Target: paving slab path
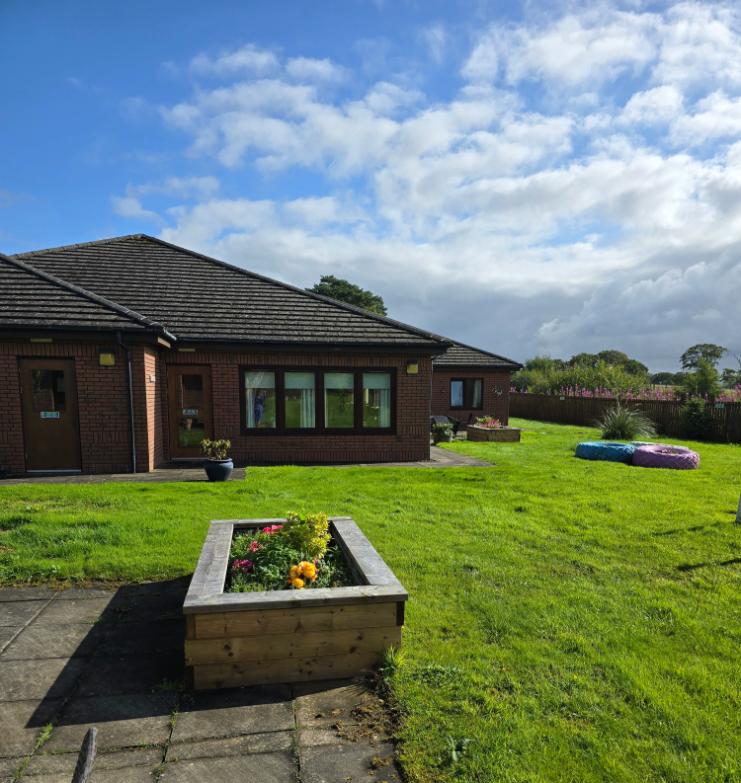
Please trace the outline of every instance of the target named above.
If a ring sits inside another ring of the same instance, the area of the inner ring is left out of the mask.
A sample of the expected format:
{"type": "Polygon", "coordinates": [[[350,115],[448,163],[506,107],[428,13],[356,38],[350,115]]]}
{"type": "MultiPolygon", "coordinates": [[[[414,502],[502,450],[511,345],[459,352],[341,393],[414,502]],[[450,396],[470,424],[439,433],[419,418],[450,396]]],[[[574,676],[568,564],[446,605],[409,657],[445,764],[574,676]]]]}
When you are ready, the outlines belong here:
{"type": "Polygon", "coordinates": [[[399,783],[385,704],[362,683],[345,681],[236,689],[190,694],[182,689],[183,628],[180,610],[187,586],[187,579],[108,589],[0,588],[0,783],[70,783],[83,734],[93,725],[98,728],[98,752],[91,783],[212,783],[241,781],[259,783],[399,783]]]}

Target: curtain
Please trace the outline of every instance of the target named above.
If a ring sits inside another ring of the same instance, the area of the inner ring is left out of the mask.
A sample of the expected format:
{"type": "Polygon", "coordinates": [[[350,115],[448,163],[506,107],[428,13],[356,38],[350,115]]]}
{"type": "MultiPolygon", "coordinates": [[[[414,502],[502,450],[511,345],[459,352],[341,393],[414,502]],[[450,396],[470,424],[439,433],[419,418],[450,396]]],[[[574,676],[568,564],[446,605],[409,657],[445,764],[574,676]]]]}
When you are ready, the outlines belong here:
{"type": "Polygon", "coordinates": [[[363,426],[386,428],[391,426],[391,378],[389,373],[374,373],[363,373],[363,400],[364,404],[363,417],[363,426]]]}
{"type": "Polygon", "coordinates": [[[286,427],[313,428],[315,424],[315,377],[313,372],[285,372],[285,397],[286,427]]]}
{"type": "Polygon", "coordinates": [[[258,371],[246,371],[244,375],[246,414],[246,428],[256,428],[275,427],[275,373],[271,371],[258,371]]]}

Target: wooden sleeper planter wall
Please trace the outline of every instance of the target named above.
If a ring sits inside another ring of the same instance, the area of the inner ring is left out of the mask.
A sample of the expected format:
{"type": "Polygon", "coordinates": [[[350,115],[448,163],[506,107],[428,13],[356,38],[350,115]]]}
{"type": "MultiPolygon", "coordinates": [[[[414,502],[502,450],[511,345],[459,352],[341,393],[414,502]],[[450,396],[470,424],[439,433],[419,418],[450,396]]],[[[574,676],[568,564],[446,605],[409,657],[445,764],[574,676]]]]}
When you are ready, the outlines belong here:
{"type": "Polygon", "coordinates": [[[466,430],[467,432],[467,440],[472,441],[507,442],[519,442],[521,438],[521,429],[511,427],[491,428],[487,428],[476,425],[468,425],[466,430]]]}
{"type": "Polygon", "coordinates": [[[219,520],[212,521],[183,606],[186,622],[185,659],[187,684],[196,690],[270,683],[305,681],[349,677],[380,663],[387,648],[400,646],[407,593],[354,521],[348,517],[331,517],[330,533],[344,554],[357,582],[355,586],[240,593],[224,592],[234,531],[285,523],[284,519],[219,520]]]}

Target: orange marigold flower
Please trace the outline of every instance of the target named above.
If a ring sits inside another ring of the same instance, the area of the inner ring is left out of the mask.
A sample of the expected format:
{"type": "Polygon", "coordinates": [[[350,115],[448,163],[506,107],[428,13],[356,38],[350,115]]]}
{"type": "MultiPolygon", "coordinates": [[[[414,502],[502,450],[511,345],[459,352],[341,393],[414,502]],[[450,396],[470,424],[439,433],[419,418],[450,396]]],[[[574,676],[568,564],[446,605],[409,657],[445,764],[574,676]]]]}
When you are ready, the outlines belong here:
{"type": "Polygon", "coordinates": [[[296,589],[303,589],[305,584],[303,579],[296,577],[298,578],[293,578],[291,581],[291,585],[296,589]]]}

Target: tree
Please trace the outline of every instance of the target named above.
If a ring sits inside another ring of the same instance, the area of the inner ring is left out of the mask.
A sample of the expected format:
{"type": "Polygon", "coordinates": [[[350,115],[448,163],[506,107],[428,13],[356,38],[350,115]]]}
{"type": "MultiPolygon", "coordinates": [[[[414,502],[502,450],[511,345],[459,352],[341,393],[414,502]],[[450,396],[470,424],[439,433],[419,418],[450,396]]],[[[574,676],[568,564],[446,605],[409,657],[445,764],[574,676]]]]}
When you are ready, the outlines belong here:
{"type": "Polygon", "coordinates": [[[683,390],[691,397],[697,396],[702,397],[714,398],[719,394],[721,390],[719,373],[712,362],[708,359],[702,358],[697,361],[697,367],[694,372],[687,374],[683,386],[683,390]]]}
{"type": "Polygon", "coordinates": [[[345,280],[331,275],[322,275],[319,282],[307,291],[330,297],[380,315],[386,315],[387,311],[382,297],[345,280]]]}
{"type": "Polygon", "coordinates": [[[625,353],[614,349],[600,351],[597,355],[598,358],[606,363],[611,365],[624,366],[630,361],[636,361],[630,359],[625,353]]]}
{"type": "Polygon", "coordinates": [[[731,368],[725,368],[721,374],[721,382],[725,388],[733,388],[738,385],[741,385],[741,371],[737,371],[731,368]]]}
{"type": "Polygon", "coordinates": [[[571,357],[568,361],[568,365],[574,367],[596,367],[600,360],[600,355],[582,352],[571,357]]]}
{"type": "Polygon", "coordinates": [[[714,368],[723,355],[727,350],[726,348],[715,344],[705,343],[692,346],[683,353],[680,359],[683,368],[695,370],[699,368],[699,363],[703,360],[709,362],[714,368]]]}

